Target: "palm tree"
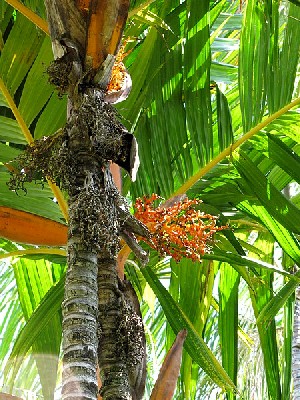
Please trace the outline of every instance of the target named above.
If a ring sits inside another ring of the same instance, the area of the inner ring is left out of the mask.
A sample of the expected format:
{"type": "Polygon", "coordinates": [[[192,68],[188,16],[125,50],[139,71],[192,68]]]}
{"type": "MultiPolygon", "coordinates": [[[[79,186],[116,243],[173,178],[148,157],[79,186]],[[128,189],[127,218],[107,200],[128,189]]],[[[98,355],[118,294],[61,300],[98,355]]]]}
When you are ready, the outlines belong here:
{"type": "MultiPolygon", "coordinates": [[[[116,106],[122,123],[137,136],[141,163],[136,182],[131,183],[129,174],[123,173],[123,194],[131,201],[154,192],[167,199],[185,194],[191,199],[202,199],[202,212],[219,216],[220,225],[229,225],[230,229],[217,232],[210,252],[203,255],[201,263],[183,257],[179,263],[169,257],[161,258],[150,248],[150,263],[142,269],[136,256],[131,254],[126,264],[126,275],[133,285],[140,300],[148,344],[148,373],[145,397],[149,396],[158,367],[177,333],[184,328],[188,330],[179,381],[174,398],[209,399],[217,396],[232,399],[241,395],[245,398],[288,399],[291,392],[291,354],[293,295],[300,278],[290,267],[299,264],[299,195],[293,194],[289,200],[281,192],[290,182],[299,182],[299,161],[298,100],[299,46],[298,42],[300,9],[296,4],[249,0],[245,5],[224,1],[157,1],[132,1],[124,36],[127,40],[126,64],[134,84],[129,98],[116,106]]],[[[1,0],[1,29],[3,41],[0,60],[1,88],[1,221],[10,221],[9,227],[2,225],[2,270],[1,279],[3,312],[1,358],[7,383],[11,380],[15,386],[43,392],[44,398],[53,398],[56,380],[61,338],[61,307],[64,286],[66,229],[63,221],[64,198],[50,182],[55,194],[45,185],[26,184],[27,194],[10,192],[8,188],[10,161],[23,152],[26,141],[54,135],[66,122],[66,97],[59,99],[52,86],[48,84],[45,71],[52,59],[50,39],[34,25],[41,22],[36,16],[46,19],[45,8],[39,1],[23,2],[34,14],[29,19],[1,0]],[[32,224],[46,234],[37,247],[32,235],[26,242],[36,246],[16,244],[26,241],[32,224]],[[56,243],[49,241],[52,236],[58,237],[56,243]]]]}

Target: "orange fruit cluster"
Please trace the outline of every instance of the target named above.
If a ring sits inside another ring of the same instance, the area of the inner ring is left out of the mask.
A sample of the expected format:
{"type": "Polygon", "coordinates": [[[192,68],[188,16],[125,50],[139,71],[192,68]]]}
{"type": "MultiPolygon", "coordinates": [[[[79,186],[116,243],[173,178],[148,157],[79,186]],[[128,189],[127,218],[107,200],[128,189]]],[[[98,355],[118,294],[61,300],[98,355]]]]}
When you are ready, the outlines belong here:
{"type": "Polygon", "coordinates": [[[125,65],[121,62],[115,62],[114,66],[113,66],[111,78],[109,83],[107,87],[107,93],[110,93],[118,91],[122,89],[123,83],[125,79],[125,76],[127,71],[125,65]]]}
{"type": "Polygon", "coordinates": [[[157,194],[153,194],[149,197],[137,198],[134,206],[135,212],[135,217],[148,226],[152,236],[152,242],[148,244],[164,255],[171,255],[177,262],[184,257],[189,258],[195,261],[200,261],[202,255],[208,252],[210,248],[208,243],[212,243],[214,233],[224,229],[228,229],[228,226],[216,226],[217,217],[209,214],[205,214],[195,207],[199,205],[202,201],[186,199],[176,203],[169,207],[162,207],[164,206],[155,207],[154,202],[160,198],[157,194]]]}
{"type": "Polygon", "coordinates": [[[112,70],[111,77],[110,81],[107,87],[107,93],[110,93],[121,90],[124,82],[127,71],[125,66],[123,63],[123,59],[126,57],[127,53],[125,53],[125,48],[127,43],[126,39],[120,48],[116,56],[116,59],[112,70]]]}

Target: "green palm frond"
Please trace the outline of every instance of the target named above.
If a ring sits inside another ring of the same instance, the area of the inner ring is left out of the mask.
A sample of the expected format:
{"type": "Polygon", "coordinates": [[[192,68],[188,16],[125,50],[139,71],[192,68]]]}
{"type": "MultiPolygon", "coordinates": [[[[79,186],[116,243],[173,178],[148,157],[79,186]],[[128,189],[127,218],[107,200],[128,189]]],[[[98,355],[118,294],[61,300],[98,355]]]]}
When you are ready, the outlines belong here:
{"type": "MultiPolygon", "coordinates": [[[[299,274],[291,274],[291,265],[300,263],[299,229],[300,223],[300,195],[295,191],[288,200],[283,190],[289,185],[299,184],[300,158],[299,109],[285,110],[285,106],[299,96],[299,51],[300,9],[297,4],[249,0],[241,9],[240,2],[187,0],[153,1],[131,1],[130,17],[125,33],[131,51],[124,61],[133,79],[133,87],[129,98],[117,107],[122,122],[137,135],[141,164],[136,182],[132,184],[125,173],[123,191],[131,199],[154,192],[167,198],[178,191],[186,191],[188,197],[202,199],[202,210],[219,216],[220,225],[229,224],[229,229],[217,235],[210,254],[204,255],[202,264],[194,264],[185,258],[177,265],[173,260],[159,261],[158,255],[151,249],[149,266],[139,271],[133,255],[127,266],[127,276],[133,283],[141,299],[149,350],[149,372],[155,374],[176,332],[187,325],[190,331],[185,347],[181,372],[175,399],[211,399],[213,395],[232,400],[239,397],[234,391],[223,392],[217,385],[231,389],[236,387],[247,400],[256,390],[257,398],[289,399],[291,387],[291,325],[294,291],[299,282],[299,274]],[[284,113],[262,128],[257,124],[283,108],[284,113]],[[242,143],[238,141],[252,128],[256,128],[255,134],[242,143]],[[209,163],[227,149],[227,153],[210,168],[209,163]],[[247,345],[239,337],[240,328],[249,338],[247,345]],[[233,152],[232,143],[240,143],[233,152]]],[[[54,134],[66,121],[66,98],[60,99],[47,81],[46,69],[52,58],[50,39],[28,20],[4,1],[0,1],[1,33],[0,77],[24,122],[24,127],[15,117],[4,93],[0,90],[0,204],[60,221],[63,217],[50,188],[32,184],[26,186],[27,194],[10,192],[6,184],[10,175],[5,165],[22,152],[27,141],[24,129],[35,139],[54,134]]],[[[3,370],[10,354],[25,356],[30,346],[30,330],[34,328],[40,334],[32,353],[49,352],[55,355],[49,388],[43,394],[49,399],[54,388],[61,329],[56,292],[60,287],[63,267],[56,264],[55,259],[41,260],[22,258],[13,264],[14,271],[6,264],[0,279],[1,294],[4,319],[0,326],[1,334],[0,359],[3,370]]],[[[25,0],[23,4],[45,19],[44,3],[36,0],[25,0]]],[[[43,389],[47,386],[48,378],[41,361],[36,361],[43,389]]],[[[1,250],[6,253],[17,247],[3,240],[1,250]]],[[[155,380],[149,375],[147,386],[148,397],[155,380]]]]}

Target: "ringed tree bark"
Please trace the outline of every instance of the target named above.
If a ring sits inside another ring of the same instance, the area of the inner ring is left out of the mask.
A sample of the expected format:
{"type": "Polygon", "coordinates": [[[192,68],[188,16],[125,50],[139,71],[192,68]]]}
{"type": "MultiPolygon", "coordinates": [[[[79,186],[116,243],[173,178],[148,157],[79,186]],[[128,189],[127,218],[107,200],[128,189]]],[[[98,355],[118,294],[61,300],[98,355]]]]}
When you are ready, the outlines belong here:
{"type": "Polygon", "coordinates": [[[101,395],[103,399],[140,399],[143,395],[145,383],[145,337],[137,298],[130,284],[118,278],[116,262],[120,235],[143,262],[147,262],[147,255],[139,246],[133,234],[150,238],[148,229],[131,215],[127,205],[115,186],[109,168],[111,161],[125,167],[134,179],[137,158],[135,137],[125,129],[117,119],[114,110],[110,103],[125,95],[122,86],[111,95],[107,90],[114,62],[120,43],[129,7],[129,0],[45,0],[54,59],[48,70],[50,80],[61,94],[68,93],[67,124],[52,137],[37,142],[27,150],[27,154],[21,161],[23,169],[18,182],[37,179],[37,172],[57,182],[67,192],[69,204],[68,255],[68,265],[63,306],[63,374],[62,399],[96,399],[98,390],[96,374],[97,362],[100,369],[102,382],[101,395]]]}

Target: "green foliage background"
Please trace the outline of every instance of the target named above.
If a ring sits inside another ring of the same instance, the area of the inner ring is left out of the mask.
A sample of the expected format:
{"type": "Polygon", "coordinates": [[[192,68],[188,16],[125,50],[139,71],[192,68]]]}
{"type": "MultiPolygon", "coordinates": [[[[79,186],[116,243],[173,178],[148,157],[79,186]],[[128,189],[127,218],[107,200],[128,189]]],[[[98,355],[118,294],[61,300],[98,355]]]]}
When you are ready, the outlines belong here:
{"type": "MultiPolygon", "coordinates": [[[[202,210],[220,216],[220,224],[229,224],[231,229],[218,233],[210,253],[198,264],[184,258],[179,264],[169,259],[160,259],[152,250],[149,265],[141,270],[132,255],[126,266],[127,272],[140,297],[148,343],[147,399],[165,354],[179,329],[189,327],[175,399],[289,399],[292,385],[291,380],[294,290],[299,285],[300,245],[300,195],[299,191],[300,151],[299,109],[280,110],[299,96],[300,7],[298,3],[274,0],[249,0],[244,4],[239,1],[159,0],[131,1],[131,10],[125,33],[131,51],[125,61],[134,82],[129,99],[117,106],[122,122],[137,136],[141,164],[135,184],[124,174],[123,192],[131,202],[139,196],[155,193],[167,198],[186,190],[189,198],[202,199],[202,210]],[[210,162],[252,128],[256,133],[212,168],[210,162]],[[258,126],[268,116],[278,112],[278,117],[268,125],[258,126]],[[190,180],[195,174],[200,178],[193,186],[190,180]]],[[[26,251],[33,248],[0,239],[1,274],[0,375],[6,391],[11,384],[16,395],[18,388],[32,390],[47,399],[53,398],[55,386],[59,387],[61,324],[60,310],[66,259],[52,248],[52,254],[29,256],[26,251]],[[23,256],[11,257],[16,250],[23,250],[23,256]]],[[[54,134],[66,121],[66,98],[60,99],[47,81],[46,69],[52,59],[50,39],[32,23],[4,1],[0,0],[0,76],[3,87],[7,89],[26,125],[35,139],[54,134]]],[[[0,205],[26,211],[62,222],[63,217],[50,189],[32,184],[27,187],[28,195],[11,193],[6,186],[10,174],[4,164],[22,152],[26,143],[24,130],[16,119],[2,90],[0,94],[0,205]]],[[[41,0],[24,0],[24,4],[44,18],[45,11],[41,0]]]]}

